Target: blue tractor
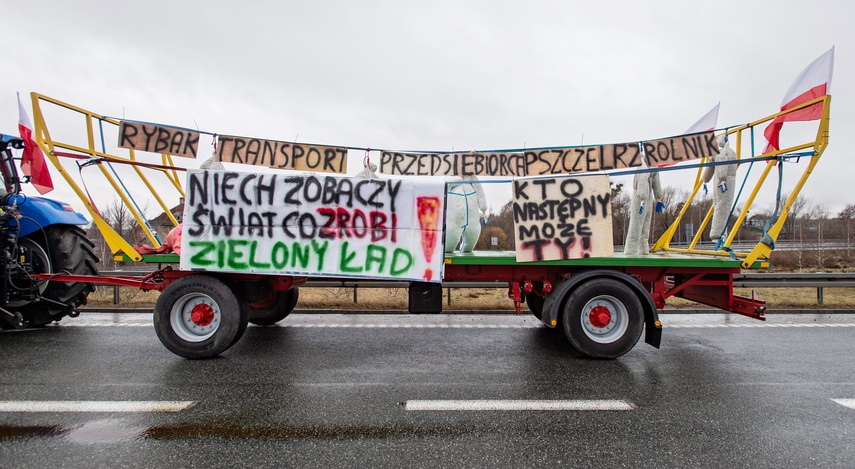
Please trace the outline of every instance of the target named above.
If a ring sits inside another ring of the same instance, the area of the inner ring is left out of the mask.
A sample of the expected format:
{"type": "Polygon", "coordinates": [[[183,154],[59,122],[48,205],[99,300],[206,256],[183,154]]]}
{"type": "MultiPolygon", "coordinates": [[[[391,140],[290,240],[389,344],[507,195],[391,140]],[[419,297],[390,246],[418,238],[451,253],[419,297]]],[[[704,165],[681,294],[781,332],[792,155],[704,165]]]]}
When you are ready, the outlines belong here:
{"type": "Polygon", "coordinates": [[[39,280],[33,275],[58,273],[97,275],[97,257],[94,252],[94,245],[83,229],[88,223],[87,219],[67,204],[44,198],[27,196],[21,192],[21,184],[28,182],[28,178],[19,176],[12,149],[22,149],[25,143],[21,138],[0,134],[0,240],[0,328],[17,328],[42,326],[69,316],[76,316],[78,307],[86,303],[87,297],[94,289],[92,283],[39,280]]]}

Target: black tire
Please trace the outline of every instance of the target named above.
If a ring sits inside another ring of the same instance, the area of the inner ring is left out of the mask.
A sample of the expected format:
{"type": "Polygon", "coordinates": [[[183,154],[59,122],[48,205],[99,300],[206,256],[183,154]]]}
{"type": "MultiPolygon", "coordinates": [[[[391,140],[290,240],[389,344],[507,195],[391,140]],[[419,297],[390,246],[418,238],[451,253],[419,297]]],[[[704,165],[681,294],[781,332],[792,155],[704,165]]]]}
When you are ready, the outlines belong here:
{"type": "Polygon", "coordinates": [[[183,277],[166,287],[157,300],[154,311],[154,325],[157,336],[166,348],[177,355],[190,359],[215,357],[233,345],[240,337],[241,333],[246,327],[248,317],[247,309],[241,305],[233,289],[221,280],[209,275],[200,274],[183,277]]]}
{"type": "Polygon", "coordinates": [[[564,305],[561,319],[565,335],[575,349],[587,357],[610,359],[619,357],[633,348],[640,338],[643,328],[644,319],[641,301],[631,287],[618,280],[606,278],[596,278],[584,282],[573,289],[564,305]]]}
{"type": "Polygon", "coordinates": [[[299,288],[293,288],[286,291],[273,291],[271,297],[268,301],[251,303],[248,305],[249,311],[249,322],[256,325],[265,326],[273,325],[286,318],[295,308],[297,304],[299,296],[299,288]]]}
{"type": "MultiPolygon", "coordinates": [[[[97,257],[94,253],[94,244],[87,238],[83,229],[74,225],[53,225],[18,240],[18,245],[22,248],[25,262],[30,264],[35,273],[64,273],[88,275],[97,275],[97,257]]],[[[76,307],[86,304],[88,295],[95,290],[93,283],[48,281],[39,284],[40,296],[50,301],[29,302],[11,301],[6,307],[11,311],[20,313],[28,326],[41,326],[60,319],[69,314],[73,314],[76,307]]],[[[28,281],[20,280],[9,285],[9,289],[29,287],[28,281]]]]}
{"type": "MultiPolygon", "coordinates": [[[[248,318],[249,314],[249,309],[246,302],[242,301],[241,290],[236,285],[232,279],[228,278],[221,278],[220,280],[239,298],[239,302],[243,310],[241,313],[242,317],[248,318]]],[[[236,335],[226,349],[230,348],[240,340],[244,334],[248,326],[248,320],[242,320],[236,335]]]]}
{"type": "Polygon", "coordinates": [[[525,301],[531,313],[538,319],[542,319],[543,306],[545,301],[544,297],[535,293],[530,293],[525,296],[525,301]]]}

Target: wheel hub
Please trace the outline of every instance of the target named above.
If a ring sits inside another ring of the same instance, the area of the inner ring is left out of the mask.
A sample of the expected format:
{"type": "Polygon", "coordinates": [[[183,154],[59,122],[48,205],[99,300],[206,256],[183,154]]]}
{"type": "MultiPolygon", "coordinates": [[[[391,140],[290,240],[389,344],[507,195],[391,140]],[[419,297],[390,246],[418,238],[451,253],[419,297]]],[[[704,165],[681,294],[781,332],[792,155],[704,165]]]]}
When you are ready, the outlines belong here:
{"type": "Polygon", "coordinates": [[[213,308],[209,305],[204,303],[201,303],[194,306],[191,311],[191,319],[194,324],[200,327],[205,327],[209,325],[213,322],[215,315],[213,308]]]}
{"type": "Polygon", "coordinates": [[[592,325],[597,328],[604,328],[608,326],[611,321],[611,312],[606,306],[598,305],[591,309],[589,316],[589,320],[592,325]]]}

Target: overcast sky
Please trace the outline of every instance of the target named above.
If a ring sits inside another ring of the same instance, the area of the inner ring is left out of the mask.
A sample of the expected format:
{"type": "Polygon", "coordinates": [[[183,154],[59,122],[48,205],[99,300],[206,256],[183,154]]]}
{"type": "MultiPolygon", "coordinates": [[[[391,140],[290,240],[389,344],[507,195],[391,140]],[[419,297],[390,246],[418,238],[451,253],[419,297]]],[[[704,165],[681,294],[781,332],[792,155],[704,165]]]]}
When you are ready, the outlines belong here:
{"type": "MultiPolygon", "coordinates": [[[[830,146],[802,194],[834,213],[853,202],[850,155],[844,138],[854,127],[853,66],[855,2],[847,1],[562,1],[221,1],[31,1],[7,8],[1,33],[6,71],[0,77],[1,132],[15,134],[18,115],[14,92],[21,92],[29,111],[29,92],[35,91],[101,114],[243,136],[337,145],[406,150],[473,150],[623,142],[678,135],[720,101],[719,127],[742,124],[776,112],[789,85],[812,60],[836,45],[830,146]]],[[[74,200],[55,171],[55,198],[74,200]]],[[[689,189],[695,172],[667,180],[689,189]]],[[[362,154],[350,153],[350,175],[361,169],[362,154]]],[[[106,204],[97,173],[86,180],[106,204]]],[[[508,200],[492,191],[490,205],[496,211],[508,200]]],[[[205,140],[199,153],[205,155],[211,150],[205,140]]],[[[774,196],[762,200],[770,207],[774,196]]]]}

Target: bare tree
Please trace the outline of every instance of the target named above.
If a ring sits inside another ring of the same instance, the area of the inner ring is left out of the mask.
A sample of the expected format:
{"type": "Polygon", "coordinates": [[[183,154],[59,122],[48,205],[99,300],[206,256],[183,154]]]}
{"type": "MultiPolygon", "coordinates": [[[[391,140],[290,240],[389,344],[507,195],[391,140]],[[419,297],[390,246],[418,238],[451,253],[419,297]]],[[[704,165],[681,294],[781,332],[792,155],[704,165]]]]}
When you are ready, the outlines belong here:
{"type": "MultiPolygon", "coordinates": [[[[103,220],[121,237],[133,245],[142,241],[143,234],[136,220],[128,209],[121,200],[115,198],[105,207],[100,209],[100,214],[103,220]]],[[[103,235],[93,222],[88,229],[88,236],[93,241],[101,259],[100,268],[106,270],[112,269],[116,267],[111,251],[105,240],[103,235]]]]}
{"type": "Polygon", "coordinates": [[[101,211],[101,215],[105,222],[113,228],[122,238],[127,239],[137,224],[127,207],[119,200],[114,198],[112,202],[107,207],[101,211]]]}
{"type": "Polygon", "coordinates": [[[615,194],[614,191],[611,200],[613,239],[614,245],[620,245],[624,243],[626,238],[630,216],[629,211],[631,203],[629,194],[623,192],[615,194]]]}
{"type": "Polygon", "coordinates": [[[848,204],[838,213],[837,218],[846,219],[850,219],[855,218],[855,204],[848,204]]]}
{"type": "Polygon", "coordinates": [[[476,250],[488,250],[492,249],[492,238],[496,238],[497,243],[496,245],[496,249],[503,250],[513,250],[514,246],[510,243],[508,234],[501,228],[497,226],[489,226],[489,224],[481,230],[481,235],[475,247],[476,250]]]}
{"type": "MultiPolygon", "coordinates": [[[[679,189],[671,186],[667,186],[662,189],[662,201],[665,206],[664,210],[660,213],[654,213],[654,224],[651,230],[653,240],[658,239],[674,222],[688,199],[688,192],[683,189],[679,189]]],[[[682,233],[677,233],[675,241],[681,240],[682,233]]]]}
{"type": "Polygon", "coordinates": [[[98,270],[106,270],[113,269],[115,266],[112,255],[107,245],[103,235],[95,223],[93,221],[87,228],[87,238],[93,242],[95,248],[95,252],[99,259],[98,270]]]}
{"type": "Polygon", "coordinates": [[[848,271],[851,261],[851,239],[850,241],[851,226],[852,222],[855,217],[855,204],[848,204],[838,213],[837,217],[840,222],[840,227],[842,232],[840,235],[845,241],[845,247],[843,255],[843,260],[848,271]]]}
{"type": "Polygon", "coordinates": [[[513,201],[509,201],[503,206],[498,214],[490,214],[487,219],[487,224],[482,230],[482,234],[475,249],[490,249],[490,237],[495,236],[499,237],[499,244],[498,248],[502,250],[513,250],[515,246],[515,240],[513,210],[513,201]],[[490,230],[497,227],[497,231],[490,230]],[[493,233],[488,235],[487,232],[493,233]]]}
{"type": "Polygon", "coordinates": [[[819,268],[824,268],[828,259],[828,255],[827,251],[824,247],[825,231],[829,216],[829,210],[824,204],[818,203],[811,206],[808,211],[809,215],[814,221],[811,231],[815,231],[815,236],[816,244],[813,252],[819,268]]]}
{"type": "MultiPolygon", "coordinates": [[[[100,210],[100,215],[105,222],[123,238],[130,233],[135,225],[135,221],[127,209],[120,200],[114,199],[111,203],[104,208],[100,210]]],[[[93,241],[97,253],[100,260],[99,265],[99,270],[106,270],[115,269],[116,265],[111,251],[102,233],[93,221],[88,228],[88,238],[93,241]]]]}
{"type": "MultiPolygon", "coordinates": [[[[800,195],[795,198],[783,227],[781,235],[789,235],[790,239],[796,239],[796,235],[799,230],[798,222],[800,215],[804,213],[810,201],[802,195],[800,195]]],[[[789,194],[782,194],[779,204],[779,216],[782,209],[783,211],[783,206],[789,198],[789,194]]]]}

